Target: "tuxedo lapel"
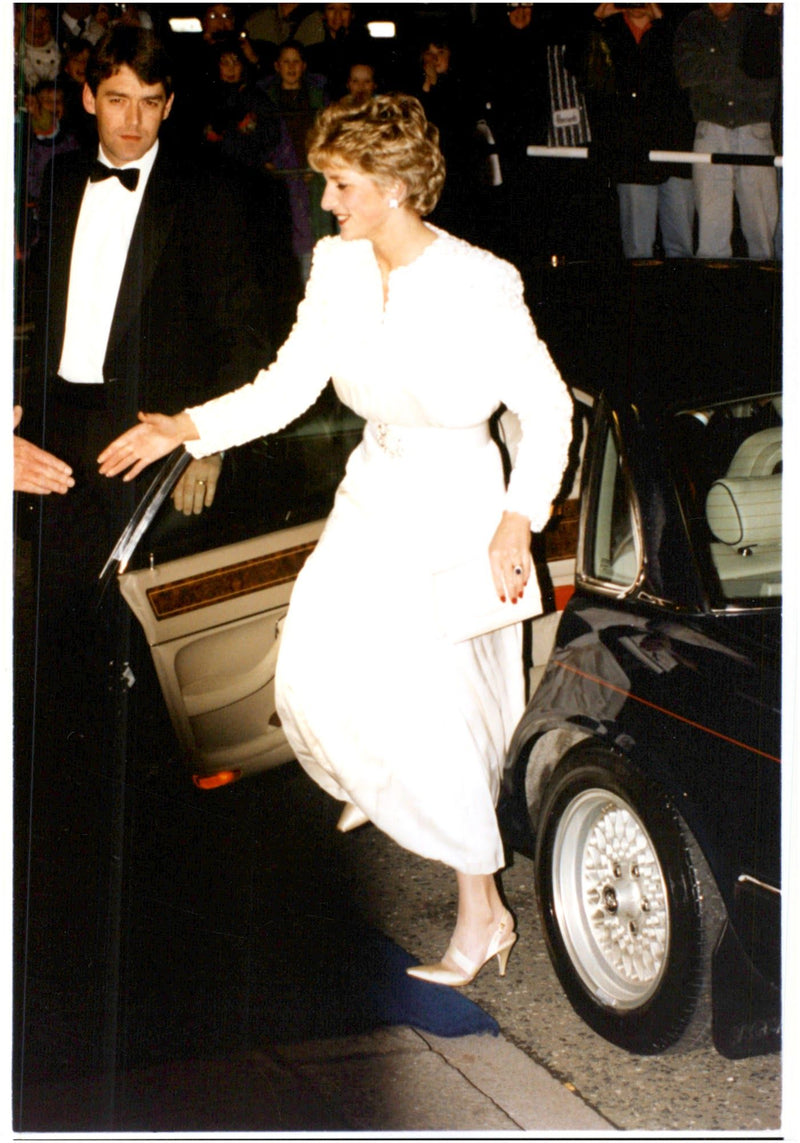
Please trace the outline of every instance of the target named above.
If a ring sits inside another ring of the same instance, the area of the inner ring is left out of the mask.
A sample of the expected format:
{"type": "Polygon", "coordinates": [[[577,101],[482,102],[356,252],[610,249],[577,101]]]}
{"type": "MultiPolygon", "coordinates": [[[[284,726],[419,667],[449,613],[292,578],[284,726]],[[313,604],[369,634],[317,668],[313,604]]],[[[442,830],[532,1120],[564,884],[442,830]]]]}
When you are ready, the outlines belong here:
{"type": "Polygon", "coordinates": [[[176,221],[181,195],[177,183],[174,166],[163,152],[159,151],[147,184],[132,236],[118,294],[116,306],[109,337],[107,357],[140,319],[142,302],[156,271],[169,273],[169,266],[159,267],[163,252],[176,221]]]}

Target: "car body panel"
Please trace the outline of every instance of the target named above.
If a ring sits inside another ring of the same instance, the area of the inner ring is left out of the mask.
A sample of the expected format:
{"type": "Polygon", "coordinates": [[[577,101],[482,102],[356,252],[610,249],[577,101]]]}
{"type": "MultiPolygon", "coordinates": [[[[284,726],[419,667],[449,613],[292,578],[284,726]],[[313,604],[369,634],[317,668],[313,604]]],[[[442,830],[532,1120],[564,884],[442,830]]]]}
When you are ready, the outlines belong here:
{"type": "MultiPolygon", "coordinates": [[[[756,542],[717,541],[709,514],[710,488],[722,481],[737,490],[736,462],[752,440],[779,441],[780,434],[766,426],[780,421],[780,350],[775,320],[780,287],[752,269],[720,278],[723,293],[701,297],[707,325],[675,308],[678,274],[663,275],[649,292],[635,275],[612,308],[619,322],[626,311],[655,317],[623,328],[617,349],[607,351],[582,471],[575,589],[559,620],[552,651],[510,745],[498,812],[507,846],[536,857],[547,787],[557,767],[576,750],[594,742],[620,757],[672,803],[699,846],[724,903],[727,918],[713,961],[714,1038],[719,1050],[732,1057],[775,1050],[780,1040],[781,819],[781,663],[780,536],[773,544],[767,513],[780,503],[780,443],[759,476],[766,492],[748,521],[756,542]],[[612,532],[622,519],[629,529],[624,559],[612,558],[612,532]],[[695,344],[687,334],[709,335],[695,344]],[[610,481],[615,500],[603,491],[610,481]]],[[[702,282],[702,270],[691,269],[687,282],[702,282]]]]}
{"type": "MultiPolygon", "coordinates": [[[[780,712],[775,704],[764,700],[762,659],[716,637],[715,624],[664,617],[651,607],[620,609],[576,594],[561,620],[553,652],[541,683],[517,731],[509,753],[512,758],[541,736],[559,729],[576,729],[621,752],[669,793],[703,848],[727,905],[732,908],[739,876],[747,874],[777,889],[780,882],[780,836],[774,810],[780,803],[780,712]],[[720,679],[737,701],[721,701],[720,679]]],[[[534,818],[538,807],[527,780],[528,813],[534,818]]]]}

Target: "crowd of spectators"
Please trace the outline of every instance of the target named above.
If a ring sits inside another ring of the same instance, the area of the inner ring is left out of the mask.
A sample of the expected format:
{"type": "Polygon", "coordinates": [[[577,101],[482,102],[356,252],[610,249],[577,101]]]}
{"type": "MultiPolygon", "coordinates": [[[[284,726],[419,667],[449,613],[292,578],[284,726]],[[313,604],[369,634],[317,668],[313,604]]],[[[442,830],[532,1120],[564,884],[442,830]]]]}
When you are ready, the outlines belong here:
{"type": "Polygon", "coordinates": [[[215,4],[195,6],[67,3],[14,5],[16,61],[17,258],[24,262],[37,239],[37,201],[45,164],[68,149],[95,146],[94,127],[81,99],[86,65],[93,44],[118,20],[153,28],[164,38],[175,64],[176,109],[164,133],[172,145],[250,178],[260,200],[263,242],[274,242],[277,227],[291,250],[295,293],[307,275],[313,243],[335,225],[320,208],[321,180],[308,169],[304,138],[316,112],[331,100],[369,98],[378,90],[402,90],[418,96],[439,133],[450,177],[431,221],[522,264],[533,258],[588,258],[611,254],[642,260],[661,257],[780,258],[779,188],[775,167],[653,163],[649,151],[705,151],[769,155],[780,145],[782,5],[714,4],[493,4],[433,6],[396,6],[400,33],[394,40],[375,39],[367,29],[368,4],[215,4]],[[527,145],[588,147],[588,161],[528,156],[527,145]],[[201,34],[176,34],[169,19],[190,11],[200,18],[201,34]]]}

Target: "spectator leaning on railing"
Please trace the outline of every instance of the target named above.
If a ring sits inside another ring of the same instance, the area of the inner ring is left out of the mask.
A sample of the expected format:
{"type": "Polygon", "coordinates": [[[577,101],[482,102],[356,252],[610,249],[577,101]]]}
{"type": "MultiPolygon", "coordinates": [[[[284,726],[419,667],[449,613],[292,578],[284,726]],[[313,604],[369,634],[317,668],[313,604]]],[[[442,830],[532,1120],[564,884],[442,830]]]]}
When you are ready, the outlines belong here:
{"type": "Polygon", "coordinates": [[[694,204],[690,167],[650,163],[649,150],[689,150],[692,139],[692,119],[687,100],[675,82],[673,66],[673,30],[669,19],[658,4],[622,5],[603,3],[596,8],[586,28],[572,39],[568,60],[585,91],[598,155],[617,191],[623,253],[628,259],[652,259],[659,225],[665,257],[692,257],[694,204]]]}
{"type": "MultiPolygon", "coordinates": [[[[740,4],[708,4],[690,13],[676,30],[675,64],[678,81],[689,93],[696,126],[694,149],[699,152],[751,155],[770,155],[774,153],[770,123],[780,82],[775,75],[760,78],[751,64],[750,75],[742,67],[743,47],[752,21],[762,15],[740,4]]],[[[771,167],[723,164],[694,164],[693,177],[699,224],[698,258],[728,258],[732,255],[733,201],[735,196],[739,209],[741,227],[750,259],[767,260],[774,258],[774,239],[778,218],[777,172],[771,167]]],[[[768,4],[762,14],[778,20],[781,4],[768,4]]]]}

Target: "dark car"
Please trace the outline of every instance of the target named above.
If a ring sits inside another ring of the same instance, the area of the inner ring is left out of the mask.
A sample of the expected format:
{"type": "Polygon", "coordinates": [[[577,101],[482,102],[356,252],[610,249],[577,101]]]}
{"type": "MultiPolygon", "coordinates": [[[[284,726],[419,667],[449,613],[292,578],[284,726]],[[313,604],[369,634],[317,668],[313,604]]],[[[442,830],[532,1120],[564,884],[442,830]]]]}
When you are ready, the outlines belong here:
{"type": "Polygon", "coordinates": [[[649,1055],[694,1042],[712,1020],[715,1047],[731,1058],[776,1050],[780,1043],[781,805],[780,710],[782,403],[780,393],[778,281],[754,267],[700,268],[660,269],[621,285],[615,303],[605,308],[597,343],[611,346],[591,420],[583,465],[575,590],[562,615],[547,666],[518,728],[508,756],[499,816],[510,844],[533,857],[541,916],[552,963],[575,1010],[597,1033],[632,1052],[649,1055]]]}

